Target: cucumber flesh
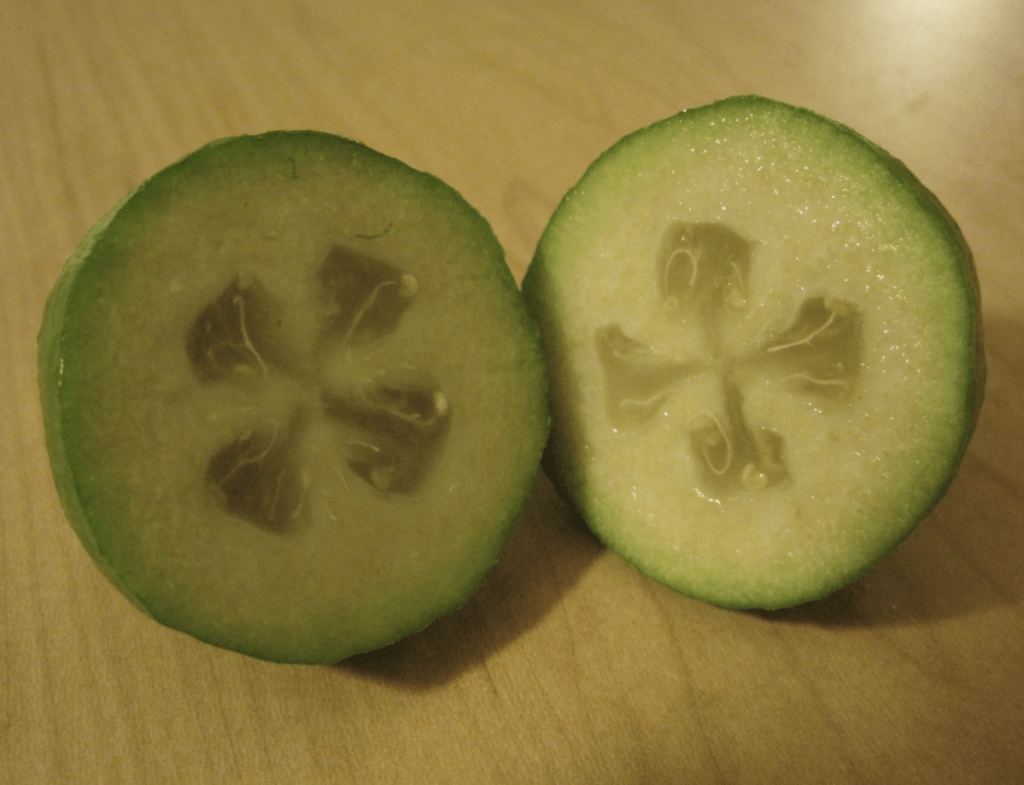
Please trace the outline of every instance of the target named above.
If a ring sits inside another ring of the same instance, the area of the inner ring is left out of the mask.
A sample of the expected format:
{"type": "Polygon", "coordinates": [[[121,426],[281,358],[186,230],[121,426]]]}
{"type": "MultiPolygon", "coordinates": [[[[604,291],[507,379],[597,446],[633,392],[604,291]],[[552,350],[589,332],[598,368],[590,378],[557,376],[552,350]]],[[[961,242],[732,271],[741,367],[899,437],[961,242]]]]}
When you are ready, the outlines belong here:
{"type": "Polygon", "coordinates": [[[819,598],[856,579],[896,546],[937,502],[954,476],[980,408],[984,378],[978,287],[970,252],[952,217],[902,164],[855,132],[818,114],[748,95],[687,111],[627,136],[601,156],[563,200],[545,230],[522,287],[551,357],[553,430],[547,465],[557,484],[604,542],[650,576],[681,592],[729,607],[780,608],[819,598]]]}

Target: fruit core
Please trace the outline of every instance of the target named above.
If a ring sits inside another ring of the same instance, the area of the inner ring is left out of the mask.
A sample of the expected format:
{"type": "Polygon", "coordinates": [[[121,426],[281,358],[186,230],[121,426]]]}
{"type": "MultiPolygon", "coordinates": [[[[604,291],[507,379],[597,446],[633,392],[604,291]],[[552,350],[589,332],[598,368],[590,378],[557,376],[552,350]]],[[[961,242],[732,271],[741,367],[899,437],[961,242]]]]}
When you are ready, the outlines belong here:
{"type": "Polygon", "coordinates": [[[288,376],[310,395],[296,394],[290,417],[282,419],[267,418],[240,433],[210,458],[206,474],[207,483],[227,511],[269,531],[284,533],[294,530],[303,518],[309,482],[300,451],[304,435],[316,421],[326,421],[340,433],[349,471],[383,497],[416,492],[447,435],[451,414],[449,399],[425,370],[407,366],[365,377],[354,373],[346,389],[328,381],[323,371],[324,358],[340,347],[344,356],[368,347],[396,330],[405,311],[413,305],[420,286],[416,276],[375,258],[342,246],[333,246],[315,275],[314,288],[319,293],[322,322],[312,347],[290,346],[281,327],[288,315],[271,292],[253,273],[242,273],[227,282],[221,294],[198,313],[185,341],[185,352],[198,379],[204,384],[231,384],[254,392],[276,375],[288,376]],[[313,356],[313,373],[303,371],[296,357],[313,356]]]}
{"type": "Polygon", "coordinates": [[[673,223],[666,229],[654,265],[656,290],[661,306],[659,317],[670,321],[674,329],[696,331],[702,351],[691,357],[677,357],[625,332],[616,322],[601,326],[594,333],[597,354],[605,372],[607,412],[613,428],[638,428],[651,421],[689,380],[714,374],[721,398],[692,422],[688,436],[706,497],[719,501],[742,491],[760,491],[790,480],[785,458],[785,437],[767,425],[751,425],[744,412],[743,380],[753,373],[765,374],[782,385],[787,394],[809,399],[820,405],[840,404],[850,397],[862,364],[862,312],[854,303],[823,294],[806,298],[793,316],[789,327],[776,333],[766,332],[753,350],[729,345],[723,325],[749,309],[748,281],[757,246],[722,223],[673,223]]]}

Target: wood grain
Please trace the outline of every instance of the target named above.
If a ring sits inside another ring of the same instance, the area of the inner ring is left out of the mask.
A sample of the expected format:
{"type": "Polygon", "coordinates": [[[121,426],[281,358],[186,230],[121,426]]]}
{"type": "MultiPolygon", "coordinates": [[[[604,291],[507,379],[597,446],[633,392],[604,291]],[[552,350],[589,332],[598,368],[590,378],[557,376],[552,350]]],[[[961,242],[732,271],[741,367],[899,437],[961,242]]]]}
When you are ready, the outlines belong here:
{"type": "Polygon", "coordinates": [[[1024,220],[1024,6],[1015,0],[855,2],[721,0],[695,3],[555,0],[334,3],[306,1],[5,0],[0,18],[0,412],[0,783],[625,783],[1007,783],[1024,771],[1024,435],[1024,220]],[[990,383],[977,433],[948,495],[906,543],[865,579],[825,600],[777,614],[729,612],[676,595],[640,577],[593,539],[542,477],[499,567],[465,608],[393,647],[329,668],[273,666],[214,649],[147,621],[104,582],[65,523],[49,475],[37,400],[34,341],[46,295],[61,264],[93,221],[142,178],[215,137],[280,128],[315,128],[354,137],[452,183],[491,221],[519,278],[553,207],[593,158],[623,134],[689,106],[749,91],[808,106],[856,128],[904,160],[956,215],[976,254],[984,305],[990,383]]]}

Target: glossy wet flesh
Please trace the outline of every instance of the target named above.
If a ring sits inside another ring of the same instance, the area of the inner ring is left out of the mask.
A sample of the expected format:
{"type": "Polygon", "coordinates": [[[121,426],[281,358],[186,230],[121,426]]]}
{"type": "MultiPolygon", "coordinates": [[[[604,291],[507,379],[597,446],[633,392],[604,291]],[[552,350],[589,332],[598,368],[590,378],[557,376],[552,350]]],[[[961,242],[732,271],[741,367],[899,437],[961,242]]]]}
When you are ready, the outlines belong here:
{"type": "Polygon", "coordinates": [[[625,332],[617,323],[605,324],[595,332],[596,350],[605,372],[608,417],[615,429],[638,429],[672,408],[672,401],[691,379],[713,374],[720,400],[708,402],[708,408],[691,414],[688,439],[698,470],[701,493],[718,501],[738,492],[763,490],[786,482],[790,478],[785,459],[786,438],[767,423],[750,423],[744,404],[742,380],[750,370],[766,374],[783,386],[786,395],[800,396],[822,406],[841,403],[853,390],[862,362],[862,313],[852,302],[820,295],[803,300],[789,327],[760,340],[754,349],[729,346],[724,327],[728,320],[738,318],[750,307],[748,285],[751,266],[756,260],[756,245],[720,223],[674,223],[666,229],[654,267],[656,288],[661,307],[660,317],[670,321],[674,329],[697,331],[702,350],[696,356],[678,357],[625,332]]]}
{"type": "MultiPolygon", "coordinates": [[[[325,420],[338,435],[338,448],[350,473],[382,496],[414,493],[425,478],[447,433],[452,411],[448,398],[424,369],[403,367],[366,376],[353,374],[344,390],[325,383],[320,367],[310,376],[299,371],[293,359],[305,348],[289,346],[280,327],[288,317],[274,297],[253,274],[243,272],[228,282],[220,295],[199,313],[185,340],[185,352],[202,384],[231,384],[249,388],[266,383],[271,374],[289,375],[316,394],[296,402],[292,413],[285,421],[267,417],[246,428],[211,456],[205,478],[226,511],[268,530],[283,533],[293,530],[302,519],[307,503],[309,472],[302,459],[301,444],[310,427],[325,420]]],[[[316,367],[340,345],[342,357],[368,347],[398,329],[402,316],[414,304],[420,283],[413,274],[361,253],[338,246],[332,248],[315,275],[321,302],[312,304],[324,317],[310,354],[316,367]]]]}

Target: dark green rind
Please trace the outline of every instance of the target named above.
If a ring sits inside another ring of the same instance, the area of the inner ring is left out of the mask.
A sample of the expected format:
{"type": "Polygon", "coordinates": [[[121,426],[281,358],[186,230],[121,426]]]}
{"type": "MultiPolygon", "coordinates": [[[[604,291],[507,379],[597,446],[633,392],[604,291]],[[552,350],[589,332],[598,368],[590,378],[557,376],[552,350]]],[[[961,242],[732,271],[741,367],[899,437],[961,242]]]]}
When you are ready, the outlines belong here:
{"type": "Polygon", "coordinates": [[[47,450],[58,496],[71,527],[102,574],[138,609],[152,617],[151,613],[141,600],[119,576],[100,548],[83,505],[80,490],[65,445],[65,425],[61,398],[64,348],[68,335],[63,329],[65,308],[91,251],[122,207],[138,192],[138,188],[125,196],[91,228],[61,270],[46,303],[37,342],[37,375],[47,450]]]}
{"type": "Polygon", "coordinates": [[[895,532],[894,538],[880,542],[876,551],[862,559],[860,569],[836,576],[835,580],[802,592],[794,592],[782,603],[730,599],[702,585],[679,585],[636,563],[591,523],[602,514],[589,508],[579,489],[583,484],[572,448],[560,434],[573,428],[561,428],[557,418],[552,421],[551,436],[541,464],[559,495],[579,512],[595,536],[642,573],[683,594],[727,608],[777,610],[820,599],[851,584],[873,570],[894,549],[904,542],[919,522],[940,502],[956,475],[976,425],[984,397],[986,370],[979,284],[972,253],[955,219],[928,188],[898,159],[851,128],[805,108],[792,106],[756,95],[736,96],[684,111],[626,135],[599,156],[561,200],[543,232],[521,288],[527,304],[540,325],[549,362],[561,355],[564,339],[559,330],[557,320],[548,316],[548,305],[553,299],[546,271],[560,262],[548,253],[579,195],[587,189],[608,161],[627,152],[632,145],[642,145],[648,133],[741,104],[752,112],[785,110],[827,126],[872,151],[881,165],[913,196],[957,254],[962,285],[972,308],[971,336],[973,367],[969,370],[974,382],[964,394],[964,411],[970,412],[967,426],[963,429],[956,454],[950,457],[950,469],[943,481],[936,484],[933,495],[918,509],[910,526],[895,532]]]}
{"type": "Polygon", "coordinates": [[[181,630],[181,624],[153,612],[110,562],[99,543],[65,444],[67,429],[62,398],[62,369],[66,348],[77,337],[66,329],[65,311],[74,303],[76,289],[90,276],[103,273],[89,262],[95,249],[102,247],[106,233],[116,221],[130,219],[137,198],[175,178],[178,172],[201,164],[205,156],[223,146],[254,144],[277,137],[302,136],[351,146],[352,154],[372,160],[374,165],[407,172],[441,199],[451,202],[475,221],[474,235],[485,250],[483,275],[496,278],[520,319],[519,328],[535,349],[528,367],[521,367],[525,382],[538,391],[536,409],[523,434],[524,453],[530,457],[522,462],[535,467],[511,496],[506,516],[494,525],[493,547],[477,559],[471,574],[460,578],[468,591],[451,603],[425,608],[421,615],[400,628],[345,648],[331,645],[298,654],[293,647],[272,642],[266,646],[238,645],[226,637],[187,629],[181,631],[207,643],[267,661],[302,664],[332,664],[352,656],[386,646],[427,627],[430,623],[464,605],[494,567],[528,500],[550,428],[547,366],[541,347],[540,331],[524,304],[500,244],[489,223],[460,194],[434,175],[416,170],[357,141],[315,131],[275,131],[264,134],[216,140],[174,162],[139,185],[112,207],[89,231],[63,267],[47,301],[38,337],[38,380],[46,439],[55,485],[68,521],[99,570],[134,606],[163,625],[181,630]]]}

